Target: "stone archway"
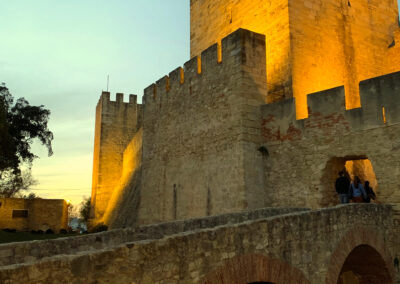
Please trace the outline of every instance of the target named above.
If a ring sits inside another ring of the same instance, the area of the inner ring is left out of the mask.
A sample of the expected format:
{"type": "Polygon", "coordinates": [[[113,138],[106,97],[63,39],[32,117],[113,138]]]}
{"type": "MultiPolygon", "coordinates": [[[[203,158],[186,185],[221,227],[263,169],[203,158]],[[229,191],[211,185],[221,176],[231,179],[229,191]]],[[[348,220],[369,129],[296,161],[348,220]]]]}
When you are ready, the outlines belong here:
{"type": "Polygon", "coordinates": [[[325,168],[324,168],[320,183],[321,185],[321,198],[319,203],[320,207],[328,207],[336,205],[339,203],[337,195],[334,187],[335,181],[338,177],[338,172],[344,170],[349,178],[352,179],[356,176],[360,178],[362,183],[368,180],[376,193],[377,193],[377,188],[378,182],[376,178],[372,163],[367,156],[346,156],[342,157],[334,157],[328,160],[325,168]]]}
{"type": "Polygon", "coordinates": [[[199,283],[206,284],[242,284],[255,283],[262,284],[260,283],[282,284],[282,283],[289,284],[310,284],[309,280],[304,275],[301,271],[284,262],[277,259],[262,255],[246,255],[232,258],[224,262],[223,265],[218,268],[204,277],[199,283]]]}
{"type": "Polygon", "coordinates": [[[375,249],[368,245],[361,245],[353,249],[353,250],[349,255],[346,260],[339,275],[338,284],[344,284],[348,283],[350,279],[354,279],[356,283],[374,284],[374,283],[378,284],[391,283],[393,282],[390,276],[389,272],[381,255],[375,249]]]}
{"type": "Polygon", "coordinates": [[[351,230],[339,241],[335,250],[332,255],[326,278],[326,284],[343,284],[343,277],[351,277],[360,284],[392,284],[394,277],[394,270],[391,264],[391,256],[381,236],[374,232],[373,228],[369,228],[358,226],[351,230]],[[381,280],[376,280],[380,278],[384,278],[381,280]]]}

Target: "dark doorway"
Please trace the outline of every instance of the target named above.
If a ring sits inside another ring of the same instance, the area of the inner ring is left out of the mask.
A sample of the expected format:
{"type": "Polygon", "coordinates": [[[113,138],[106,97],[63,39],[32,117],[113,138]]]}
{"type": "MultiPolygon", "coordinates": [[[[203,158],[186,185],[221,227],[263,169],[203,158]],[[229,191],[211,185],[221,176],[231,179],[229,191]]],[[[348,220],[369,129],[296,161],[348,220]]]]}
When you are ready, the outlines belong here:
{"type": "Polygon", "coordinates": [[[370,246],[366,245],[362,245],[355,248],[348,256],[344,263],[337,283],[340,284],[348,283],[371,284],[393,283],[388,270],[386,266],[385,262],[382,257],[375,249],[370,246]]]}

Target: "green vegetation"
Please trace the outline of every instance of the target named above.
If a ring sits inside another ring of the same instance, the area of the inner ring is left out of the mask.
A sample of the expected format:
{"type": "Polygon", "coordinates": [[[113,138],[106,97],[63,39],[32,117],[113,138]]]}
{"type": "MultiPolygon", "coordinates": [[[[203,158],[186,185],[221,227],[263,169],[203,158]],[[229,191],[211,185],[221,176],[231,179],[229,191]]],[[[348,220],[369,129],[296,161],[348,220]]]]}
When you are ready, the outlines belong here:
{"type": "Polygon", "coordinates": [[[52,146],[53,134],[48,128],[48,122],[50,114],[49,110],[45,109],[43,105],[39,106],[31,106],[27,100],[20,98],[15,101],[4,82],[0,87],[0,197],[15,197],[22,191],[27,190],[37,182],[32,177],[30,171],[33,160],[38,157],[31,152],[31,145],[35,139],[39,140],[48,150],[48,156],[53,155],[52,146]],[[28,169],[24,172],[20,168],[23,166],[28,169]]]}
{"type": "Polygon", "coordinates": [[[54,239],[66,237],[77,236],[80,234],[33,234],[29,232],[8,232],[0,231],[0,244],[3,243],[21,242],[28,241],[39,240],[54,239]]]}
{"type": "Polygon", "coordinates": [[[79,212],[80,218],[85,224],[87,223],[90,216],[91,202],[91,197],[84,197],[84,199],[81,203],[80,210],[79,212]]]}

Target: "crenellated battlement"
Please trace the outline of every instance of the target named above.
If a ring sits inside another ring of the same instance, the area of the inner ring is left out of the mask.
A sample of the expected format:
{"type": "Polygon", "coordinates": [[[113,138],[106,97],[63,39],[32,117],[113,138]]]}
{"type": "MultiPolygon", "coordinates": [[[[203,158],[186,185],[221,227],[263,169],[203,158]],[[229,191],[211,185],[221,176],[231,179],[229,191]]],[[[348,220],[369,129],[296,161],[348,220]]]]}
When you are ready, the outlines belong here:
{"type": "Polygon", "coordinates": [[[111,100],[111,96],[110,92],[104,91],[103,91],[100,97],[99,102],[106,103],[104,104],[112,103],[132,105],[137,105],[137,95],[131,94],[129,96],[129,102],[124,102],[124,94],[122,93],[116,93],[115,100],[116,101],[111,100]]]}
{"type": "Polygon", "coordinates": [[[400,123],[400,72],[394,73],[362,81],[359,85],[360,89],[361,104],[360,108],[346,110],[345,105],[345,92],[343,86],[307,95],[307,100],[309,117],[301,120],[296,120],[295,105],[295,99],[290,99],[275,103],[262,106],[262,128],[264,139],[270,141],[298,140],[304,135],[312,134],[316,131],[320,130],[328,135],[333,136],[343,131],[347,132],[371,129],[400,123]]]}
{"type": "MultiPolygon", "coordinates": [[[[202,52],[200,56],[197,56],[184,63],[183,67],[179,67],[149,86],[144,91],[143,104],[148,105],[154,103],[159,103],[164,99],[180,99],[175,97],[182,92],[189,93],[199,85],[212,81],[219,81],[223,83],[225,79],[233,76],[238,75],[243,71],[254,72],[250,69],[255,66],[252,61],[247,59],[257,56],[259,61],[265,62],[265,36],[244,29],[240,29],[221,40],[221,44],[214,44],[202,52]]],[[[256,77],[260,74],[266,78],[265,71],[265,64],[257,64],[258,69],[255,73],[256,77]]]]}

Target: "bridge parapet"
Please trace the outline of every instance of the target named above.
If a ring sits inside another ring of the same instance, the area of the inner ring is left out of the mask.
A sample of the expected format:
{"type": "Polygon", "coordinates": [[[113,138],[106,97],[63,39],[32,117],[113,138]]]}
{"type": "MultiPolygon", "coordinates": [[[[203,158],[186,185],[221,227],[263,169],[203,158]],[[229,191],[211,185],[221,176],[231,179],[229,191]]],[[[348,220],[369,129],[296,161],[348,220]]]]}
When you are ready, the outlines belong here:
{"type": "Polygon", "coordinates": [[[39,260],[44,257],[50,257],[63,254],[76,254],[81,252],[115,247],[124,243],[158,239],[168,236],[187,232],[191,232],[203,229],[208,229],[220,226],[229,225],[281,215],[310,210],[307,208],[263,208],[263,209],[218,215],[201,218],[182,220],[157,224],[149,225],[126,229],[121,229],[71,238],[66,238],[42,241],[25,242],[0,245],[0,266],[16,264],[39,260]]]}
{"type": "Polygon", "coordinates": [[[228,271],[232,272],[230,265],[241,265],[243,259],[253,259],[255,262],[252,270],[238,270],[242,275],[231,274],[240,278],[230,283],[262,281],[289,283],[292,276],[302,280],[295,283],[333,283],[326,280],[337,277],[337,269],[343,263],[336,263],[346,259],[346,253],[340,251],[340,247],[346,247],[345,241],[353,246],[369,245],[377,250],[388,264],[388,269],[393,276],[393,258],[399,250],[393,235],[393,211],[390,205],[364,204],[352,204],[318,210],[298,212],[248,221],[237,224],[231,224],[198,230],[184,232],[157,240],[139,241],[128,243],[106,250],[93,251],[65,257],[54,257],[38,262],[21,265],[8,266],[0,268],[0,282],[15,279],[36,283],[45,279],[51,282],[57,276],[58,281],[114,281],[117,274],[119,282],[136,281],[140,283],[173,282],[179,279],[183,283],[217,283],[216,280],[226,276],[228,271]],[[286,267],[289,271],[278,271],[286,267]],[[41,273],[28,273],[33,270],[41,273]]]}

